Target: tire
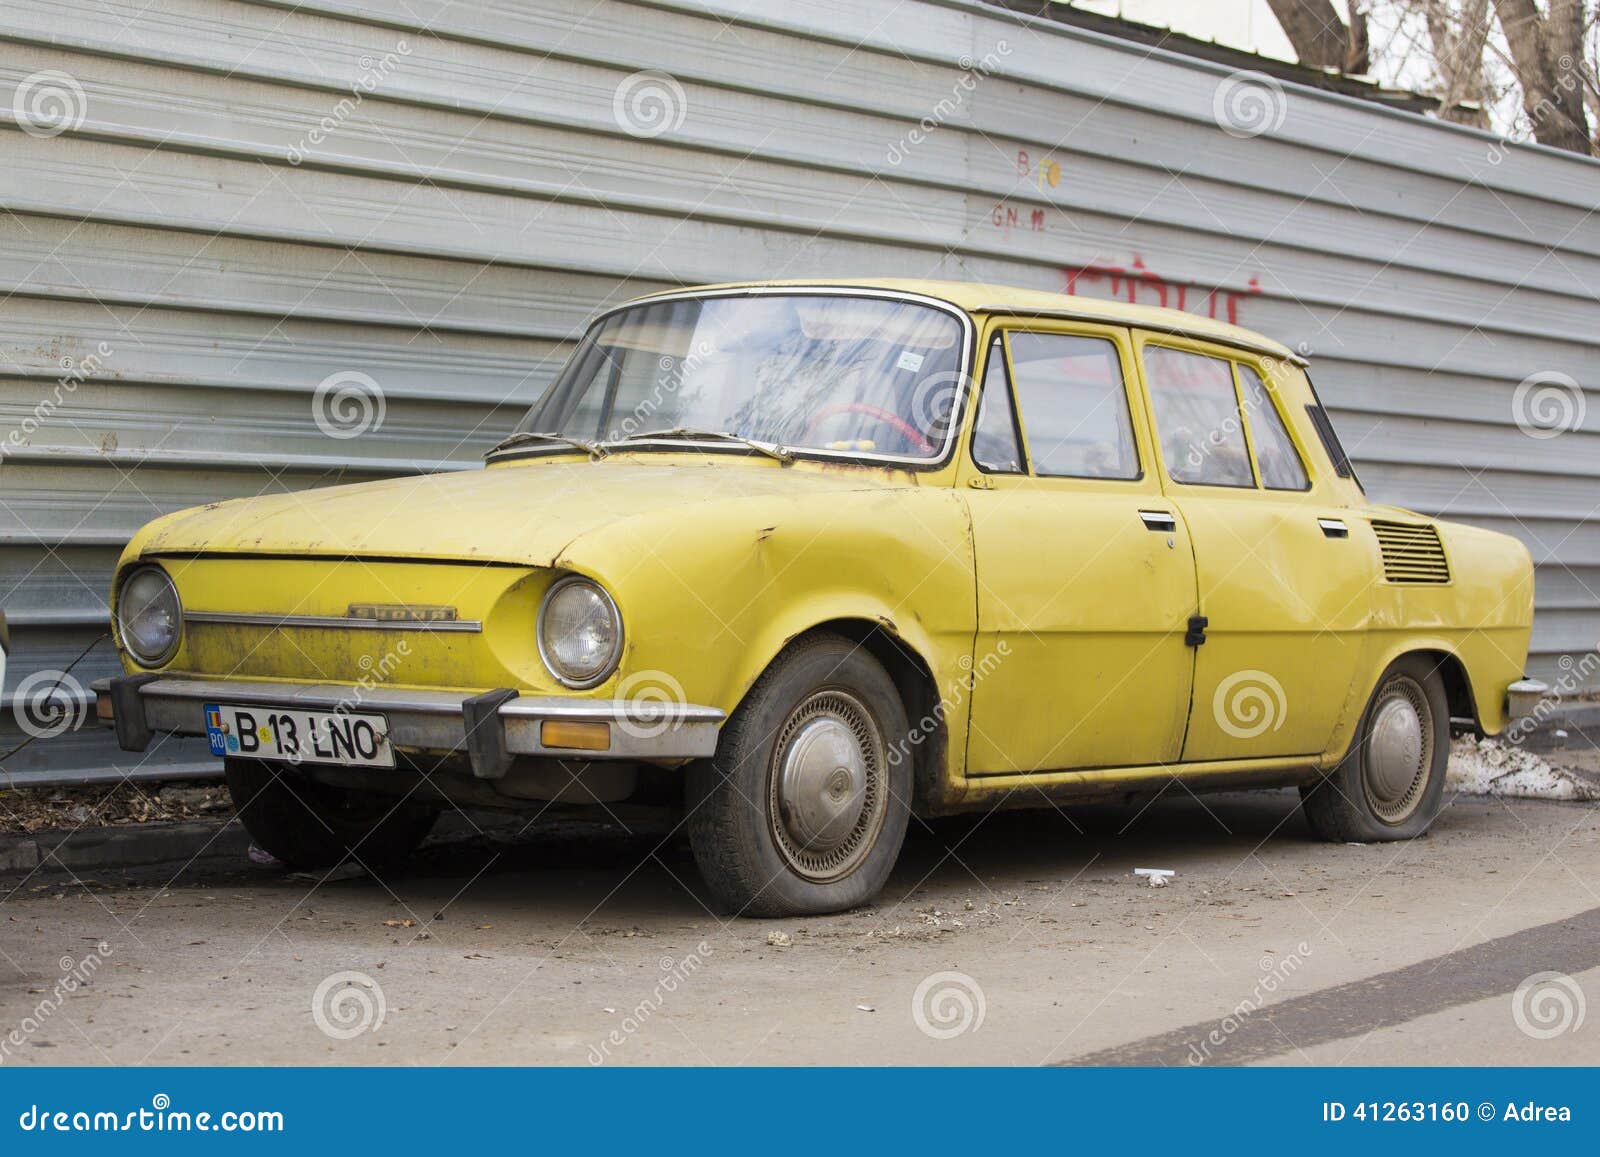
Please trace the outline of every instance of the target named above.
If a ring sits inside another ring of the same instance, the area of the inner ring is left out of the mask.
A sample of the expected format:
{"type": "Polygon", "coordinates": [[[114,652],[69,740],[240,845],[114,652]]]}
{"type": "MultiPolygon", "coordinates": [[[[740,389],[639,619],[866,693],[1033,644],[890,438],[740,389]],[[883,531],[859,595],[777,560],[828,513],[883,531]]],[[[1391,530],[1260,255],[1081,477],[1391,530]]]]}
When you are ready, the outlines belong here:
{"type": "Polygon", "coordinates": [[[808,915],[844,911],[867,902],[883,888],[898,856],[909,821],[913,779],[905,742],[910,730],[898,690],[882,666],[861,645],[839,636],[822,634],[799,641],[784,652],[758,680],[723,729],[715,756],[690,766],[687,788],[687,827],[695,860],[715,901],[729,914],[765,917],[808,915]]]}
{"type": "Polygon", "coordinates": [[[256,760],[226,759],[225,778],[240,820],[255,844],[294,869],[333,868],[349,857],[368,867],[390,866],[404,860],[425,838],[435,822],[437,811],[388,796],[351,791],[313,782],[286,765],[256,760]]]}
{"type": "Polygon", "coordinates": [[[1435,663],[1418,655],[1399,658],[1384,672],[1360,720],[1350,749],[1335,770],[1321,781],[1301,788],[1303,807],[1313,832],[1322,839],[1341,842],[1380,842],[1410,839],[1424,834],[1441,809],[1450,747],[1450,717],[1445,689],[1435,663]]]}

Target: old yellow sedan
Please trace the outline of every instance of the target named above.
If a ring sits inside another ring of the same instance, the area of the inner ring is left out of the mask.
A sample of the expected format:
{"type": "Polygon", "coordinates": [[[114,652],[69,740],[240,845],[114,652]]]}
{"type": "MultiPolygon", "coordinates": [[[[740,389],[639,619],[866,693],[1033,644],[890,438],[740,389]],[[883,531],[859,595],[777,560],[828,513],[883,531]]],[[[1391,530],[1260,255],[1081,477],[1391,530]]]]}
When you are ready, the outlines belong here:
{"type": "Polygon", "coordinates": [[[1529,555],[1515,539],[1368,502],[1297,354],[1266,337],[1187,314],[976,284],[880,281],[722,286],[648,297],[599,316],[547,392],[478,470],[226,502],[158,518],[130,542],[116,575],[112,615],[127,674],[98,687],[100,715],[135,752],[160,732],[208,736],[253,839],[293,865],[394,861],[422,840],[441,807],[655,804],[679,809],[708,888],[729,911],[753,915],[832,912],[868,901],[887,881],[912,815],[1247,785],[1299,785],[1311,829],[1332,840],[1390,840],[1420,835],[1439,812],[1452,730],[1498,733],[1537,686],[1523,679],[1534,593],[1529,555]]]}

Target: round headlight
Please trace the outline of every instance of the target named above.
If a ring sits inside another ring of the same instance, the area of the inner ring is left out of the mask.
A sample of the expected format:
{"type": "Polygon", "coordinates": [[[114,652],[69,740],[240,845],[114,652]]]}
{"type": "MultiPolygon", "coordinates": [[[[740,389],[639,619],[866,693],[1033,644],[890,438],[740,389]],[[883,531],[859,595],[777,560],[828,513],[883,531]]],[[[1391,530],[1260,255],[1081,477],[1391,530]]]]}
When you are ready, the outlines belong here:
{"type": "Polygon", "coordinates": [[[570,575],[554,583],[543,598],[537,622],[537,642],[542,659],[553,675],[568,688],[581,689],[597,685],[613,671],[620,656],[622,644],[622,622],[614,602],[604,590],[590,580],[570,575]]]}
{"type": "Polygon", "coordinates": [[[158,567],[146,566],[131,572],[123,582],[117,602],[117,631],[123,646],[141,666],[157,667],[170,659],[177,648],[181,631],[182,613],[176,588],[166,573],[158,567]]]}

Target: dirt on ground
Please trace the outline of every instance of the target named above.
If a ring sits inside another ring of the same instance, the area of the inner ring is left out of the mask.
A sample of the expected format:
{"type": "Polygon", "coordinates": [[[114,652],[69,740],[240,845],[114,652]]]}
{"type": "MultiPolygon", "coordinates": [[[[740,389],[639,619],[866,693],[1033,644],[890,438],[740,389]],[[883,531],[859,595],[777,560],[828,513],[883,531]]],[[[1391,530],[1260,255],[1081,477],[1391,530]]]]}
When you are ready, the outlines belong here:
{"type": "MultiPolygon", "coordinates": [[[[1600,1063],[1600,1040],[1582,1014],[1600,995],[1600,804],[1519,796],[1543,774],[1503,774],[1527,761],[1473,744],[1474,765],[1457,758],[1451,774],[1513,789],[1495,798],[1455,792],[1427,838],[1399,844],[1326,844],[1310,839],[1293,790],[1197,797],[1176,785],[1151,804],[997,814],[915,824],[895,876],[873,905],[830,917],[768,921],[731,919],[711,908],[681,833],[660,822],[451,813],[404,869],[302,873],[230,859],[127,872],[38,871],[0,879],[0,1064],[155,1063],[787,1064],[1600,1063]],[[1139,868],[1175,872],[1156,886],[1139,868]]],[[[232,817],[221,783],[187,782],[87,789],[0,791],[0,835],[232,817]]],[[[1600,782],[1600,750],[1579,734],[1539,757],[1586,783],[1600,782]]]]}
{"type": "Polygon", "coordinates": [[[1426,838],[1398,844],[1332,845],[1311,839],[1291,791],[1194,797],[1177,788],[1149,806],[997,814],[915,825],[893,880],[872,906],[831,917],[766,921],[732,919],[710,908],[691,858],[670,832],[618,825],[531,827],[434,843],[402,871],[316,876],[240,864],[82,878],[38,873],[0,888],[0,1063],[652,1064],[867,1063],[1193,1063],[1188,1048],[1204,1046],[1206,1063],[1600,1063],[1595,1026],[1528,1024],[1568,1000],[1600,1000],[1600,806],[1530,800],[1455,798],[1426,838]],[[1518,986],[1553,972],[1555,1000],[1523,998],[1518,986]],[[1137,868],[1177,873],[1155,887],[1137,868]]]}

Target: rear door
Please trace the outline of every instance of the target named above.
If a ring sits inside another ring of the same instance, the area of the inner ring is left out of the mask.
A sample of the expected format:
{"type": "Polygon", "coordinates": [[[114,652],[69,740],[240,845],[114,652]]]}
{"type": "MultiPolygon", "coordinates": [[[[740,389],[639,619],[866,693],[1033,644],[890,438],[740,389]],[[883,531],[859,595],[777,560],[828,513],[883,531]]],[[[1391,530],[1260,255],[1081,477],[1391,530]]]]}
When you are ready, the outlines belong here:
{"type": "Polygon", "coordinates": [[[1205,641],[1195,650],[1194,695],[1182,757],[1185,762],[1321,754],[1345,704],[1365,639],[1375,570],[1363,538],[1349,534],[1346,509],[1295,432],[1274,377],[1290,368],[1196,341],[1144,334],[1137,341],[1157,441],[1164,489],[1189,528],[1195,562],[1200,614],[1206,618],[1205,641]]]}

